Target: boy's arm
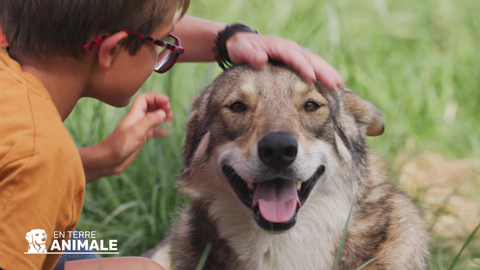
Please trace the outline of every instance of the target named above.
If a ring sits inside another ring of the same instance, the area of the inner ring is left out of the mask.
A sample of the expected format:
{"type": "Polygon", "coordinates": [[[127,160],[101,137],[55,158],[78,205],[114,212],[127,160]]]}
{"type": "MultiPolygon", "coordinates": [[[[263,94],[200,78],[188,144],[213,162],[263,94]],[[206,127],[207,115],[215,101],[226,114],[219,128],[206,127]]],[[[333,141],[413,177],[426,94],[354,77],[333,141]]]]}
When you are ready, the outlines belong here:
{"type": "Polygon", "coordinates": [[[80,156],[82,161],[87,183],[104,176],[121,173],[131,164],[140,151],[145,141],[152,137],[167,136],[166,129],[158,129],[154,128],[163,121],[173,119],[173,115],[168,97],[162,94],[156,93],[145,93],[137,96],[134,101],[128,113],[122,121],[106,139],[95,145],[88,147],[79,149],[80,156]]]}
{"type": "MultiPolygon", "coordinates": [[[[78,157],[74,158],[68,155],[66,150],[58,149],[65,146],[62,140],[59,145],[43,146],[35,145],[37,150],[31,155],[12,161],[7,164],[2,164],[2,160],[9,159],[8,154],[15,152],[15,148],[0,159],[0,267],[7,270],[14,269],[40,269],[53,267],[60,256],[59,254],[23,254],[27,252],[42,252],[42,248],[49,250],[55,237],[53,231],[72,231],[80,215],[83,198],[83,177],[78,157]],[[52,148],[51,153],[46,153],[45,147],[52,148]]],[[[71,149],[75,151],[73,143],[71,149]]]]}
{"type": "Polygon", "coordinates": [[[206,20],[189,16],[185,16],[178,21],[180,15],[176,13],[174,21],[176,22],[172,34],[180,38],[185,51],[178,59],[179,62],[210,62],[214,61],[214,55],[212,51],[213,42],[218,32],[225,28],[226,24],[206,20]]]}
{"type": "Polygon", "coordinates": [[[114,163],[109,157],[111,155],[109,154],[110,150],[103,147],[103,141],[99,143],[92,146],[79,149],[79,153],[81,158],[84,170],[86,182],[90,182],[102,177],[114,174],[114,166],[111,165],[114,163]]]}
{"type": "MultiPolygon", "coordinates": [[[[23,253],[28,251],[29,243],[24,240],[27,233],[32,229],[38,228],[46,230],[48,232],[54,231],[55,218],[50,222],[46,222],[36,217],[38,212],[41,211],[41,202],[35,202],[31,197],[25,196],[25,193],[38,194],[39,186],[35,184],[43,180],[30,177],[36,169],[44,169],[39,166],[30,166],[32,157],[28,156],[15,161],[0,167],[0,217],[2,220],[0,223],[0,269],[40,269],[46,257],[46,254],[27,255],[23,253]],[[30,190],[24,190],[25,186],[19,188],[20,181],[29,181],[34,184],[29,186],[30,190]],[[26,201],[25,206],[17,197],[23,197],[22,199],[26,201]]],[[[46,171],[40,171],[42,174],[46,171]]]]}
{"type": "MultiPolygon", "coordinates": [[[[266,64],[269,58],[283,62],[299,71],[305,78],[311,81],[320,80],[324,86],[330,89],[340,88],[344,86],[343,81],[338,73],[333,67],[320,57],[304,49],[294,41],[274,36],[266,36],[253,33],[243,32],[237,32],[228,39],[226,46],[229,57],[233,63],[238,64],[246,63],[254,67],[260,67],[266,64]]],[[[179,61],[188,62],[203,62],[214,61],[214,55],[212,51],[213,41],[219,31],[223,30],[225,24],[205,20],[188,16],[184,16],[181,20],[176,23],[173,34],[179,37],[182,41],[182,45],[185,49],[185,53],[179,58],[179,61]]],[[[180,14],[176,14],[176,21],[180,14]]]]}

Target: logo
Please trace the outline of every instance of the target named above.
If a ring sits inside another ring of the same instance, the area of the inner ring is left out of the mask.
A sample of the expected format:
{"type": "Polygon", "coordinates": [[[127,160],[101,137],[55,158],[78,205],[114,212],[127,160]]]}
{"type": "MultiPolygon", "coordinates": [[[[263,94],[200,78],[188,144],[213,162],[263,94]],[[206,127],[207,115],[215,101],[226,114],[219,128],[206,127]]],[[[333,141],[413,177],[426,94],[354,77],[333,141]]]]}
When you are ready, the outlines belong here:
{"type": "Polygon", "coordinates": [[[24,254],[62,254],[67,251],[70,254],[90,254],[93,252],[97,254],[119,254],[117,246],[117,240],[96,240],[96,231],[53,231],[53,240],[50,247],[46,247],[47,237],[47,233],[42,229],[33,229],[29,232],[27,232],[25,238],[29,244],[28,251],[24,254]]]}
{"type": "Polygon", "coordinates": [[[43,253],[41,254],[47,253],[47,250],[45,244],[47,240],[47,233],[42,229],[32,229],[31,231],[26,233],[25,239],[27,240],[29,244],[27,253],[31,253],[36,254],[43,253]]]}

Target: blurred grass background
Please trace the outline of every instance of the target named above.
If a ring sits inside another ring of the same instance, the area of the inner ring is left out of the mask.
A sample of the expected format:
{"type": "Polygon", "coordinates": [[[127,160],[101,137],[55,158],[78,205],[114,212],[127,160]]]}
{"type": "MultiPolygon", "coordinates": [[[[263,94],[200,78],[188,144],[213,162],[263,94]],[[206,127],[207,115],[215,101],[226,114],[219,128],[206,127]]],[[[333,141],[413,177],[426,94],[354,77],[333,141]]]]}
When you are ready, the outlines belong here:
{"type": "MultiPolygon", "coordinates": [[[[363,1],[345,0],[264,0],[193,0],[187,15],[228,23],[242,22],[264,33],[292,39],[323,57],[340,72],[348,87],[379,107],[385,117],[386,131],[381,137],[368,139],[373,151],[385,159],[391,180],[394,184],[399,173],[392,165],[401,151],[413,156],[426,150],[441,154],[447,159],[469,158],[480,160],[480,53],[480,0],[367,0],[363,1]]],[[[174,188],[174,179],[181,169],[181,149],[184,138],[184,123],[188,113],[189,104],[197,93],[212,82],[221,71],[214,63],[178,64],[165,75],[153,74],[140,91],[157,91],[170,95],[175,116],[174,122],[166,124],[170,131],[168,138],[149,140],[131,167],[123,174],[102,179],[88,184],[84,208],[77,230],[94,231],[104,239],[118,239],[120,254],[125,255],[139,255],[162,240],[176,209],[186,202],[174,188]]],[[[79,147],[95,144],[106,137],[122,119],[128,109],[114,109],[94,100],[81,101],[65,123],[79,147]]],[[[429,262],[429,269],[447,269],[460,246],[451,245],[438,235],[431,247],[432,257],[429,262]]],[[[480,243],[478,235],[463,253],[455,269],[480,269],[474,262],[480,257],[480,243]]],[[[470,199],[480,202],[480,189],[467,191],[470,199]]],[[[418,203],[422,198],[414,198],[418,203]]]]}

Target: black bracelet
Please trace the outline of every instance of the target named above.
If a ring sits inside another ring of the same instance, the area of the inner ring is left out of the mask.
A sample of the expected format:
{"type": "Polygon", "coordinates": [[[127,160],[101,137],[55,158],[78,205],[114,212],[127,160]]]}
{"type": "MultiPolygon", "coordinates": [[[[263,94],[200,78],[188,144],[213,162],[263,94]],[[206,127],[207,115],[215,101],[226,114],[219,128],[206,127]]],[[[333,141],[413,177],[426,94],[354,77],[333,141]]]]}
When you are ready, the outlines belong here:
{"type": "Polygon", "coordinates": [[[250,28],[244,24],[238,23],[226,26],[224,30],[220,31],[214,41],[214,45],[212,51],[215,55],[215,59],[220,67],[224,70],[229,68],[234,65],[228,55],[228,52],[226,47],[226,43],[228,39],[234,34],[238,32],[246,32],[259,33],[259,32],[250,28]]]}

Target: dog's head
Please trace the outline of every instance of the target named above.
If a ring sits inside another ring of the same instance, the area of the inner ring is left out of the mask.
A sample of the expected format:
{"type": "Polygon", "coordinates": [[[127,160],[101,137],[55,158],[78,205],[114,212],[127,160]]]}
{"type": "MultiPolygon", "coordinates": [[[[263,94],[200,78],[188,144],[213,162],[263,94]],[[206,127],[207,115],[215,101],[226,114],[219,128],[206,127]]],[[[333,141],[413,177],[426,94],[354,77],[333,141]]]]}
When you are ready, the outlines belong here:
{"type": "Polygon", "coordinates": [[[32,229],[30,232],[26,233],[25,239],[31,244],[34,243],[40,245],[45,244],[47,239],[47,233],[42,229],[32,229]]]}
{"type": "Polygon", "coordinates": [[[331,178],[327,179],[325,175],[342,167],[353,173],[346,177],[353,181],[360,181],[366,172],[366,135],[379,135],[384,131],[383,119],[377,108],[349,90],[326,91],[321,85],[307,82],[295,72],[283,66],[268,65],[260,70],[255,70],[244,65],[232,68],[221,75],[193,101],[187,125],[187,134],[184,150],[184,167],[179,179],[186,193],[195,198],[211,199],[222,193],[236,197],[244,205],[243,210],[250,211],[257,224],[265,230],[283,231],[292,228],[296,221],[296,215],[318,189],[326,188],[326,185],[341,186],[337,183],[325,183],[339,181],[331,178]]]}

